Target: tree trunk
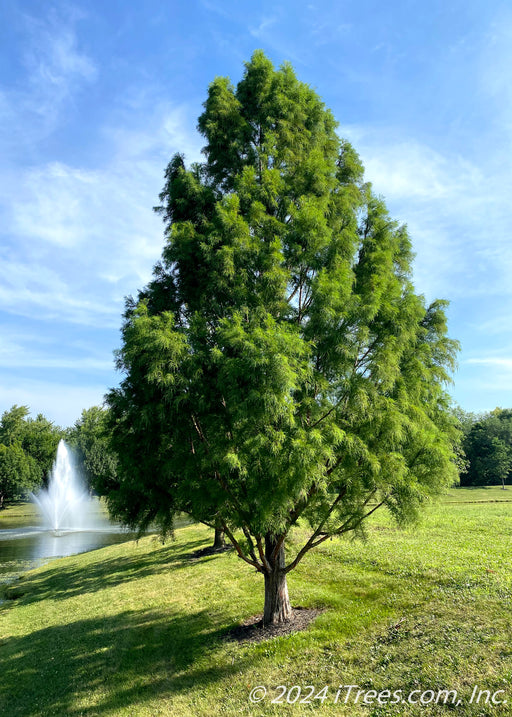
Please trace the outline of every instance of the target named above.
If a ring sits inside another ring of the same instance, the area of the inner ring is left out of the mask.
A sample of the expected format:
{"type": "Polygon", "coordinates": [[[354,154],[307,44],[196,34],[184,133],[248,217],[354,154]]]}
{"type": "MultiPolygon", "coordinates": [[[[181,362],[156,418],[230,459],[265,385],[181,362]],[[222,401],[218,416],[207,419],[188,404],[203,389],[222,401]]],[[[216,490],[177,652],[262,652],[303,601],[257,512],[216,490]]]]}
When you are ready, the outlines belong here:
{"type": "Polygon", "coordinates": [[[4,494],[2,493],[0,493],[0,509],[3,509],[4,505],[4,494]]]}
{"type": "Polygon", "coordinates": [[[272,557],[275,547],[281,536],[274,536],[268,533],[265,537],[265,556],[270,567],[270,571],[264,574],[265,580],[265,597],[263,621],[264,625],[283,623],[290,619],[292,612],[288,594],[286,575],[284,571],[285,561],[284,540],[281,545],[275,558],[272,557]]]}
{"type": "Polygon", "coordinates": [[[215,550],[221,550],[225,548],[225,536],[224,531],[220,528],[215,528],[215,534],[213,548],[215,550]]]}

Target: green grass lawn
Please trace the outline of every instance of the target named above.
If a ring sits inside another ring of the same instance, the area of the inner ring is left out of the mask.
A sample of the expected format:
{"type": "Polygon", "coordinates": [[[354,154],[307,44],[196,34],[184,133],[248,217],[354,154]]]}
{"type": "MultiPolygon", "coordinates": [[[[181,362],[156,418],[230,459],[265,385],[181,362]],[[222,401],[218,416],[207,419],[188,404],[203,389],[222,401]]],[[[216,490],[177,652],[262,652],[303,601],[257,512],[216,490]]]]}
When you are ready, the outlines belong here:
{"type": "Polygon", "coordinates": [[[505,490],[500,486],[473,487],[455,488],[450,489],[440,502],[475,502],[473,501],[484,502],[499,501],[512,502],[512,486],[506,485],[505,490]]]}
{"type": "Polygon", "coordinates": [[[0,530],[18,527],[22,527],[32,525],[38,525],[40,521],[36,506],[32,503],[24,501],[19,501],[0,511],[0,530]]]}
{"type": "Polygon", "coordinates": [[[420,527],[398,531],[385,514],[374,517],[366,543],[336,539],[311,552],[288,579],[293,605],[325,608],[306,631],[257,643],[242,644],[225,640],[228,631],[262,609],[263,580],[231,552],[194,560],[192,553],[212,541],[210,530],[191,525],[177,530],[176,540],[163,545],[153,536],[56,561],[24,575],[6,590],[16,597],[0,605],[0,715],[15,717],[119,716],[274,715],[308,713],[327,715],[431,715],[452,713],[479,716],[512,714],[512,503],[472,502],[481,490],[493,501],[512,492],[495,489],[456,489],[455,496],[429,509],[420,527]],[[347,690],[333,703],[339,686],[351,683],[366,691],[458,690],[459,706],[389,704],[384,706],[343,703],[347,690]],[[280,694],[277,685],[301,685],[307,698],[306,686],[328,687],[324,703],[319,699],[300,705],[270,703],[280,694]],[[509,705],[468,704],[475,685],[509,701],[509,705]],[[267,687],[268,697],[257,705],[249,703],[249,691],[258,684],[267,687]]]}

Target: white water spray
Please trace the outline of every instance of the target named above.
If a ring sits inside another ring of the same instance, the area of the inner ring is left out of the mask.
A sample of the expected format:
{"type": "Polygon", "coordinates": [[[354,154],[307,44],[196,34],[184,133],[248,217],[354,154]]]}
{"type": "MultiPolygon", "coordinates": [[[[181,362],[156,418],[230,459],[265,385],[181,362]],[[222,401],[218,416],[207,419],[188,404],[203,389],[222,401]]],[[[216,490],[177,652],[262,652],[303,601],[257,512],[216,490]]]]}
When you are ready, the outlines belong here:
{"type": "Polygon", "coordinates": [[[61,440],[58,446],[57,455],[49,480],[48,489],[43,489],[36,495],[32,494],[32,498],[39,508],[45,523],[45,528],[53,531],[57,536],[62,531],[76,531],[101,529],[101,523],[95,502],[89,495],[79,476],[75,466],[72,454],[65,442],[61,440]]]}

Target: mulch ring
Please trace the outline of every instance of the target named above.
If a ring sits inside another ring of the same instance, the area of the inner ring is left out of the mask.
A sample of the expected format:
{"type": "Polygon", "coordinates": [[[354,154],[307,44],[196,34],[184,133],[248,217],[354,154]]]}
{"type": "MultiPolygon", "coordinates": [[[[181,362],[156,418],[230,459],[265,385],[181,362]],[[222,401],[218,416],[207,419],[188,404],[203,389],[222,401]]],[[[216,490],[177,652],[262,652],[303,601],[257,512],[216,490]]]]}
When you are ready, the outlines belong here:
{"type": "Polygon", "coordinates": [[[295,607],[292,612],[292,616],[286,623],[264,626],[262,620],[263,615],[261,614],[249,618],[243,623],[232,630],[226,635],[226,639],[230,641],[245,642],[259,642],[274,637],[282,636],[301,631],[307,628],[312,621],[325,610],[316,608],[311,609],[300,607],[295,607]]]}
{"type": "Polygon", "coordinates": [[[190,554],[191,559],[198,559],[207,556],[220,554],[224,552],[233,550],[233,547],[230,545],[226,545],[220,548],[214,548],[213,546],[209,546],[205,548],[197,550],[190,554]]]}

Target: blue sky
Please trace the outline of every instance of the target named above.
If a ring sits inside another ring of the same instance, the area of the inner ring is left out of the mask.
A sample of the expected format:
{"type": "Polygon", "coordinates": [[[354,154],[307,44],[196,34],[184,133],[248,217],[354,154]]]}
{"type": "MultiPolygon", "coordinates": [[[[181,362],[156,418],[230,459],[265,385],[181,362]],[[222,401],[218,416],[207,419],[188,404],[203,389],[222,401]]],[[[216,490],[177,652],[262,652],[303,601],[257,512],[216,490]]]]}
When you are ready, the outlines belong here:
{"type": "Polygon", "coordinates": [[[102,402],[103,394],[121,379],[114,369],[113,351],[119,344],[124,297],[146,284],[163,245],[161,220],[151,212],[162,186],[164,169],[173,152],[183,151],[190,162],[199,159],[202,142],[194,127],[210,81],[217,75],[228,75],[236,83],[253,51],[261,47],[277,65],[291,60],[300,79],[314,86],[340,123],[339,132],[357,148],[376,191],[384,196],[392,215],[409,227],[416,253],[415,285],[429,299],[448,298],[450,335],[463,343],[452,393],[463,409],[475,411],[512,406],[512,173],[510,160],[512,139],[512,6],[507,2],[464,0],[319,2],[248,2],[231,0],[42,2],[2,0],[0,18],[0,412],[17,402],[63,425],[72,425],[83,409],[102,402]]]}

